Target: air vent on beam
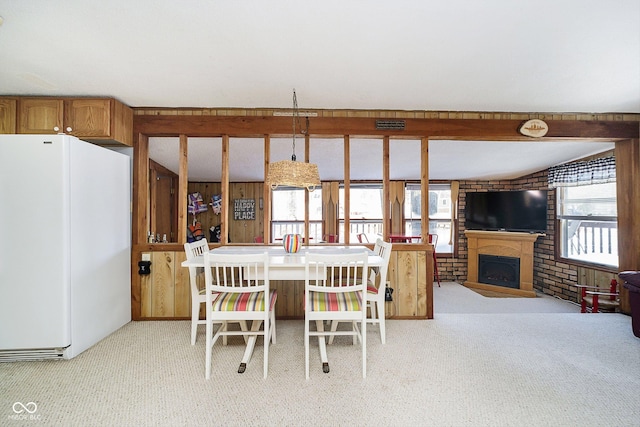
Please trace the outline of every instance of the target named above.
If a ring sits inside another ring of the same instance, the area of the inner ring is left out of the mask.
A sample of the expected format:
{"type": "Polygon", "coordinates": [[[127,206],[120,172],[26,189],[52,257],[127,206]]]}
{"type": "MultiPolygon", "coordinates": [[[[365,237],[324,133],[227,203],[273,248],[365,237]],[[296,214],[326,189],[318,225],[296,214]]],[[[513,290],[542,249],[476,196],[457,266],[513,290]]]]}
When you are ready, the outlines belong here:
{"type": "Polygon", "coordinates": [[[376,129],[379,130],[405,130],[405,121],[403,120],[376,120],[376,129]]]}

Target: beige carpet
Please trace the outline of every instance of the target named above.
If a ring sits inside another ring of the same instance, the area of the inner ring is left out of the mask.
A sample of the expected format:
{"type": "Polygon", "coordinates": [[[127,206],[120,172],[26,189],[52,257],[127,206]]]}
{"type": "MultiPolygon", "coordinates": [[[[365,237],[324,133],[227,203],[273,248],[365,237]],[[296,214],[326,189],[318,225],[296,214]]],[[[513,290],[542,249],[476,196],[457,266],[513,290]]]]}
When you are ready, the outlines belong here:
{"type": "Polygon", "coordinates": [[[441,313],[473,314],[525,313],[579,313],[580,309],[577,304],[573,304],[561,299],[538,293],[536,298],[522,298],[518,297],[508,298],[498,298],[482,295],[474,290],[452,282],[443,282],[440,287],[435,286],[433,291],[434,295],[434,315],[441,313]]]}
{"type": "MultiPolygon", "coordinates": [[[[360,375],[360,353],[345,338],[328,348],[332,372],[323,375],[316,346],[312,347],[311,380],[304,380],[302,321],[278,321],[278,342],[271,347],[269,377],[262,379],[262,343],[258,344],[254,357],[243,375],[235,373],[244,348],[240,343],[216,348],[213,359],[215,366],[211,380],[204,380],[204,341],[202,331],[195,346],[189,344],[189,321],[132,322],[71,361],[0,363],[0,425],[119,426],[274,425],[468,426],[638,426],[640,421],[640,340],[632,335],[629,316],[617,314],[582,314],[571,312],[548,312],[549,307],[517,313],[490,313],[471,308],[481,296],[457,284],[434,289],[436,319],[429,321],[388,321],[387,345],[381,346],[376,328],[369,332],[368,375],[364,381],[360,375]],[[437,301],[447,299],[446,294],[475,313],[439,313],[437,301]],[[12,408],[16,402],[37,404],[32,420],[18,420],[12,408]]],[[[485,299],[504,302],[526,300],[555,304],[545,299],[485,299]]]]}

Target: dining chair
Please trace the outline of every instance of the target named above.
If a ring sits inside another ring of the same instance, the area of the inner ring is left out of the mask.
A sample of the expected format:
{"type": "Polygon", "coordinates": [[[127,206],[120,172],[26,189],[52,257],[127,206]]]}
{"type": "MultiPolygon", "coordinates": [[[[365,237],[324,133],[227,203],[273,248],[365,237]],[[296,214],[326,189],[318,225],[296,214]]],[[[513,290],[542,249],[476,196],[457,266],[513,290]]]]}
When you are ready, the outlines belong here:
{"type": "Polygon", "coordinates": [[[386,242],[378,238],[373,248],[374,253],[382,258],[383,262],[378,271],[371,269],[367,285],[367,290],[366,297],[369,310],[371,314],[367,321],[371,323],[379,325],[379,330],[381,343],[385,344],[386,340],[385,315],[385,296],[386,288],[389,284],[387,277],[388,267],[391,254],[392,246],[391,242],[386,242]]]}
{"type": "Polygon", "coordinates": [[[219,337],[240,335],[248,337],[245,352],[237,373],[243,373],[251,357],[258,336],[264,336],[263,377],[267,378],[268,368],[268,352],[270,343],[276,344],[275,314],[274,309],[277,297],[276,291],[270,289],[269,274],[269,261],[268,252],[257,254],[219,254],[208,252],[204,253],[206,295],[206,362],[205,377],[209,380],[211,373],[212,349],[219,337]],[[252,321],[251,329],[229,330],[225,328],[218,328],[214,334],[213,326],[214,322],[237,321],[252,321]]]}
{"type": "MultiPolygon", "coordinates": [[[[383,241],[382,239],[378,238],[375,243],[373,252],[384,260],[382,264],[378,269],[370,268],[367,283],[367,287],[366,300],[370,315],[367,319],[367,323],[378,324],[381,342],[382,344],[386,344],[386,334],[385,321],[386,317],[385,308],[385,294],[386,288],[389,284],[387,277],[388,268],[392,247],[392,243],[383,241]]],[[[331,325],[332,331],[336,331],[339,321],[333,321],[331,325]]],[[[330,337],[328,343],[332,345],[333,337],[330,337]]]]}
{"type": "Polygon", "coordinates": [[[362,357],[362,377],[366,378],[366,279],[368,275],[368,253],[364,251],[360,253],[346,254],[331,254],[309,253],[305,255],[305,328],[304,332],[305,346],[305,368],[306,378],[309,379],[309,356],[310,340],[311,336],[317,336],[323,370],[326,374],[330,371],[327,355],[325,338],[340,335],[353,335],[354,345],[358,339],[361,343],[362,357]],[[352,323],[352,328],[348,331],[324,329],[324,321],[339,321],[352,323]],[[312,332],[309,324],[314,320],[317,328],[312,332]]]}
{"type": "Polygon", "coordinates": [[[356,235],[359,242],[360,243],[369,243],[369,241],[367,235],[364,233],[360,233],[356,235]]]}
{"type": "MultiPolygon", "coordinates": [[[[199,273],[197,267],[189,267],[191,298],[191,345],[195,345],[197,337],[197,326],[200,324],[204,325],[206,322],[204,319],[200,320],[199,315],[201,304],[206,303],[205,294],[205,289],[199,289],[198,282],[198,277],[202,272],[199,273]]],[[[191,243],[185,243],[184,247],[187,260],[191,260],[197,256],[201,256],[209,250],[207,239],[202,239],[191,243]]]]}
{"type": "Polygon", "coordinates": [[[323,240],[328,243],[338,243],[338,235],[336,234],[327,234],[323,236],[323,240]]]}
{"type": "Polygon", "coordinates": [[[433,245],[433,253],[434,273],[439,287],[441,286],[439,277],[437,260],[436,249],[437,244],[438,240],[438,235],[436,234],[430,233],[428,236],[428,242],[433,245]]]}
{"type": "MultiPolygon", "coordinates": [[[[198,277],[202,278],[203,274],[202,268],[193,267],[189,267],[190,284],[191,294],[191,345],[195,345],[197,338],[197,329],[198,325],[206,325],[206,319],[200,319],[200,311],[201,305],[206,303],[205,292],[205,288],[200,289],[198,277]]],[[[186,259],[191,260],[197,256],[201,256],[209,250],[207,239],[200,239],[202,240],[184,244],[186,259]]],[[[241,328],[246,329],[246,321],[240,321],[241,328]]],[[[222,328],[226,328],[226,322],[219,322],[222,328]]],[[[223,344],[227,345],[227,340],[224,336],[223,344]]]]}

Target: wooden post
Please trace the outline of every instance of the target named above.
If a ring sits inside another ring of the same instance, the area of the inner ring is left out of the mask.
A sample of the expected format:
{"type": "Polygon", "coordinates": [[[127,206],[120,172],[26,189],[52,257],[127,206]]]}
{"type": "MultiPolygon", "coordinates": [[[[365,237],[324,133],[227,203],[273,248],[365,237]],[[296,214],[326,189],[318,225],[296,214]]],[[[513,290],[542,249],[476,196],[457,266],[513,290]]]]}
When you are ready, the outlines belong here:
{"type": "MultiPolygon", "coordinates": [[[[615,149],[617,185],[618,252],[619,256],[619,271],[635,271],[640,270],[640,223],[637,219],[640,211],[640,139],[630,139],[616,142],[615,149]]],[[[631,310],[628,290],[620,285],[620,309],[623,313],[630,314],[631,310]]]]}

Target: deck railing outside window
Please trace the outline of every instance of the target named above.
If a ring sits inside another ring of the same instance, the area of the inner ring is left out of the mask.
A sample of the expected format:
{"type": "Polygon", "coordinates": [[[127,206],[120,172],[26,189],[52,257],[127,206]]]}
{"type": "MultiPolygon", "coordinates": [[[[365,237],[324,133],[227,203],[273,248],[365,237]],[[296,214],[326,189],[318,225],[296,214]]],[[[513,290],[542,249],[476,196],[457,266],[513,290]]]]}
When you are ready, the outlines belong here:
{"type": "MultiPolygon", "coordinates": [[[[374,243],[375,239],[382,236],[382,220],[352,220],[350,223],[350,243],[358,243],[357,235],[361,233],[366,234],[370,243],[374,243]]],[[[304,221],[272,221],[271,228],[272,242],[279,242],[285,234],[299,234],[304,235],[304,221]]],[[[311,239],[310,243],[319,243],[323,242],[322,221],[310,221],[309,226],[309,231],[311,239]]],[[[340,221],[339,238],[340,242],[344,242],[344,222],[340,221]]]]}
{"type": "Polygon", "coordinates": [[[618,265],[618,231],[616,222],[609,222],[586,220],[574,220],[563,221],[562,226],[562,235],[567,236],[566,243],[566,257],[579,261],[609,265],[618,265]]]}
{"type": "MultiPolygon", "coordinates": [[[[304,236],[304,221],[271,221],[271,234],[273,242],[278,242],[286,234],[299,234],[304,236]]],[[[322,221],[309,221],[309,231],[311,239],[311,243],[317,243],[322,241],[322,221]]]]}

